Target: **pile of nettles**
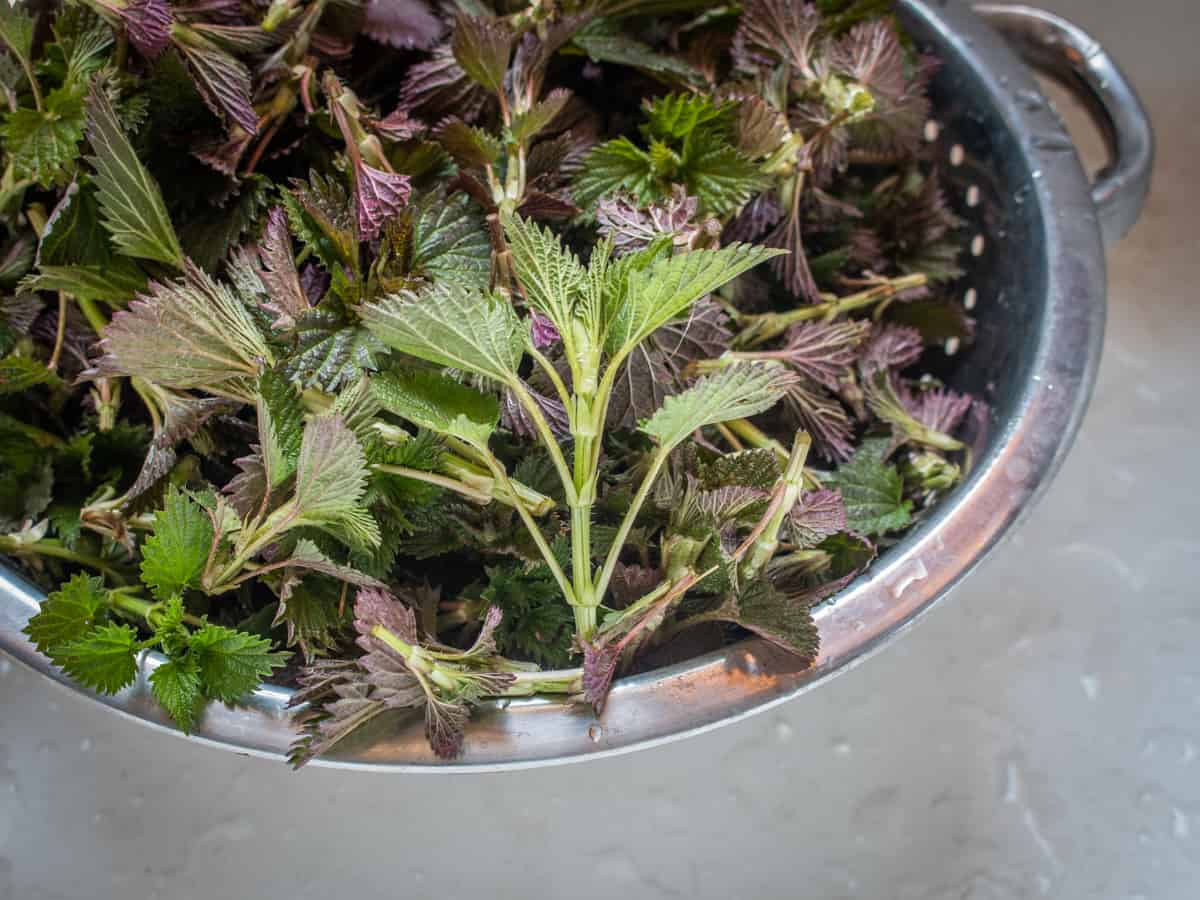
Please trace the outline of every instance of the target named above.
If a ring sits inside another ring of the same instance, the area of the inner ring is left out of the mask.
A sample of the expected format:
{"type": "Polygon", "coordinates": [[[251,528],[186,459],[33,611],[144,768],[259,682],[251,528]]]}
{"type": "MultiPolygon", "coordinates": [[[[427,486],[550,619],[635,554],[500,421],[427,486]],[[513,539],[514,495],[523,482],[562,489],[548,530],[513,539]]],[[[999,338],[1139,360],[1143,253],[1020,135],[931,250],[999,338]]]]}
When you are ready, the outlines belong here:
{"type": "Polygon", "coordinates": [[[754,633],[810,662],[819,650],[811,609],[843,588],[962,477],[970,456],[962,434],[983,406],[933,377],[973,324],[950,295],[962,241],[925,142],[934,61],[920,54],[880,0],[539,0],[65,0],[0,2],[0,555],[50,592],[26,631],[39,650],[86,688],[115,693],[135,680],[141,650],[161,651],[149,688],[183,730],[195,728],[208,701],[239,702],[264,679],[297,687],[297,764],[323,752],[388,710],[421,710],[436,754],[459,755],[471,708],[487,698],[548,694],[601,708],[615,676],[754,633]]]}

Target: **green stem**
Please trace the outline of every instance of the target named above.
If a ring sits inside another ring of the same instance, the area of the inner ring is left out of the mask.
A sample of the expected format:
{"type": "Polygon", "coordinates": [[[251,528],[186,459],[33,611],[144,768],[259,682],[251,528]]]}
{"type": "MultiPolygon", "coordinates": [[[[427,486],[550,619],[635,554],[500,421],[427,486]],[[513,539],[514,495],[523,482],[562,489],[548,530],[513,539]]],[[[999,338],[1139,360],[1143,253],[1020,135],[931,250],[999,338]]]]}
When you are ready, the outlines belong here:
{"type": "Polygon", "coordinates": [[[607,556],[601,573],[595,584],[594,591],[597,602],[601,602],[605,594],[621,552],[643,504],[669,455],[671,447],[663,446],[657,449],[647,472],[642,481],[620,526],[607,556]]]}
{"type": "Polygon", "coordinates": [[[58,540],[47,538],[28,544],[13,542],[8,546],[8,541],[0,536],[0,552],[11,553],[15,555],[32,553],[36,555],[60,559],[96,570],[119,585],[126,584],[126,577],[106,561],[98,557],[72,550],[62,545],[58,540]]]}
{"type": "Polygon", "coordinates": [[[97,335],[102,336],[104,330],[109,323],[108,318],[99,307],[95,300],[90,298],[83,298],[76,296],[75,300],[81,311],[97,335]]]}
{"type": "Polygon", "coordinates": [[[573,504],[577,499],[575,480],[568,467],[560,446],[541,409],[520,380],[514,379],[507,385],[513,390],[514,394],[533,420],[541,438],[558,472],[566,493],[568,504],[573,504]]]}
{"type": "Polygon", "coordinates": [[[915,273],[885,281],[852,295],[827,302],[805,306],[785,312],[740,316],[737,321],[741,329],[737,342],[740,347],[751,347],[758,346],[780,335],[794,324],[805,321],[820,320],[828,321],[840,316],[875,304],[894,297],[900,293],[925,286],[929,281],[924,273],[915,273]]]}
{"type": "Polygon", "coordinates": [[[797,432],[786,470],[780,483],[780,490],[753,542],[747,556],[741,564],[739,574],[747,583],[757,577],[774,555],[779,546],[779,533],[785,519],[798,499],[804,483],[804,464],[811,446],[811,437],[805,432],[797,432]]]}
{"type": "MultiPolygon", "coordinates": [[[[145,621],[154,627],[150,617],[163,607],[162,603],[148,601],[142,598],[128,594],[122,589],[110,591],[109,598],[110,606],[114,611],[133,616],[145,621]]],[[[194,627],[201,627],[206,624],[204,620],[189,613],[184,613],[182,618],[185,623],[194,627]]]]}
{"type": "Polygon", "coordinates": [[[406,478],[434,485],[457,493],[478,504],[486,505],[492,501],[493,494],[475,489],[461,482],[449,477],[407,467],[383,464],[377,464],[370,467],[375,471],[382,473],[406,478]]]}
{"type": "MultiPolygon", "coordinates": [[[[531,514],[521,502],[517,501],[514,506],[535,543],[569,604],[574,605],[574,590],[554,555],[552,550],[531,514]]],[[[505,487],[515,499],[516,494],[504,468],[497,459],[489,458],[487,463],[497,481],[505,487]]]]}

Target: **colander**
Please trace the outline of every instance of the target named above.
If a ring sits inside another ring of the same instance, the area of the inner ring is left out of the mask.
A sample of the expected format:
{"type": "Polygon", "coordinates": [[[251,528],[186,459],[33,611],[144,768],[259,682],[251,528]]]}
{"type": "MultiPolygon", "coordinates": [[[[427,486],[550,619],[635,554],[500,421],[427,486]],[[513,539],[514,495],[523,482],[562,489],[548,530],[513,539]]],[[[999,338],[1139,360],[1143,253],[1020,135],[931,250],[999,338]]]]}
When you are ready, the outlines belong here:
{"type": "MultiPolygon", "coordinates": [[[[954,205],[970,226],[968,272],[960,286],[962,302],[978,320],[976,340],[950,370],[953,386],[985,396],[993,408],[985,444],[969,477],[923,523],[885,553],[867,574],[816,612],[823,648],[809,669],[762,640],[750,639],[684,663],[619,680],[601,719],[586,706],[541,699],[496,701],[477,712],[469,728],[463,757],[449,764],[431,756],[419,721],[396,718],[315,764],[418,772],[516,768],[591,758],[674,740],[761,712],[816,686],[904,633],[974,567],[1028,511],[1062,462],[1083,415],[1098,366],[1105,317],[1106,287],[1103,241],[1119,239],[1136,220],[1148,190],[1154,143],[1146,113],[1120,70],[1099,45],[1070,22],[1036,9],[1019,6],[970,6],[949,0],[898,0],[898,11],[919,44],[944,62],[933,86],[935,116],[925,129],[954,205]],[[1019,57],[1064,83],[1085,103],[1107,141],[1112,162],[1090,185],[1065,128],[1019,57]]],[[[287,708],[290,690],[265,685],[243,706],[210,705],[190,739],[244,753],[280,757],[293,739],[287,708]]],[[[0,647],[39,672],[82,693],[31,646],[21,632],[43,595],[13,571],[0,566],[0,647]]],[[[121,714],[163,729],[175,729],[150,695],[147,677],[162,658],[146,654],[136,683],[117,695],[94,698],[121,714]]]]}

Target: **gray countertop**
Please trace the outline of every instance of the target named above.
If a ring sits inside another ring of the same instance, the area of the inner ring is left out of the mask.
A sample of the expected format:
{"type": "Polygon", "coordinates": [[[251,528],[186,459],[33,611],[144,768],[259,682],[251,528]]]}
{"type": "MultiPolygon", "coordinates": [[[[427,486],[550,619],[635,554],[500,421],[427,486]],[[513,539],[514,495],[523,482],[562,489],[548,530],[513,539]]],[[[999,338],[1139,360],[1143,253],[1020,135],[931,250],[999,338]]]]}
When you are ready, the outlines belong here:
{"type": "Polygon", "coordinates": [[[1096,396],[1077,443],[1051,491],[1023,528],[918,629],[853,671],[777,711],[683,743],[575,767],[455,778],[390,776],[310,769],[297,776],[279,764],[222,753],[133,725],[0,658],[0,900],[143,898],[509,897],[518,898],[972,898],[1193,898],[1200,887],[1200,482],[1194,469],[1200,434],[1194,349],[1200,345],[1200,168],[1200,61],[1195,0],[1049,0],[1044,4],[1090,29],[1122,63],[1156,118],[1160,151],[1154,189],[1141,225],[1110,254],[1110,323],[1096,396]]]}

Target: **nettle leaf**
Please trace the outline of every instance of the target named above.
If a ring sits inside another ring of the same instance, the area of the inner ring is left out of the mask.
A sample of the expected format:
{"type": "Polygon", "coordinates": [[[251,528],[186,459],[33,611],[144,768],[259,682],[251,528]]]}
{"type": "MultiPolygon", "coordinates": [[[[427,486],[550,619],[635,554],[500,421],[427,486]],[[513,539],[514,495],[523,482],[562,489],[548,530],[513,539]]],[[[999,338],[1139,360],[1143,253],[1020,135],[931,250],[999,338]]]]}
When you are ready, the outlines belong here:
{"type": "Polygon", "coordinates": [[[466,370],[507,384],[516,379],[525,341],[525,327],[509,303],[502,298],[486,292],[451,283],[436,284],[419,295],[409,291],[387,297],[362,309],[362,319],[374,335],[394,349],[440,365],[466,370]]]}
{"type": "Polygon", "coordinates": [[[830,479],[831,485],[839,490],[845,503],[847,522],[850,529],[867,537],[903,529],[911,523],[911,503],[903,498],[903,481],[897,468],[884,461],[891,442],[886,438],[870,438],[863,442],[850,461],[840,466],[830,479]]]}
{"type": "Polygon", "coordinates": [[[819,632],[812,617],[809,604],[794,602],[778,591],[767,581],[759,579],[744,587],[737,600],[737,613],[735,621],[742,626],[810,663],[815,660],[819,649],[819,632]]]}
{"type": "Polygon", "coordinates": [[[26,278],[21,284],[30,291],[62,291],[78,298],[103,301],[115,306],[123,306],[138,293],[146,289],[147,277],[130,259],[114,258],[109,265],[39,265],[37,273],[26,278]]]}
{"type": "Polygon", "coordinates": [[[73,85],[51,91],[46,97],[44,110],[18,109],[5,118],[0,134],[17,178],[32,180],[45,187],[67,183],[78,154],[78,146],[84,135],[85,115],[82,94],[73,85]]]}
{"type": "Polygon", "coordinates": [[[263,465],[269,488],[276,488],[294,473],[302,442],[304,429],[304,410],[297,391],[288,380],[273,370],[268,370],[260,376],[258,387],[257,410],[263,465]]]}
{"type": "Polygon", "coordinates": [[[348,266],[352,272],[358,269],[358,242],[353,205],[344,185],[338,180],[310,170],[308,182],[296,179],[292,180],[292,190],[281,192],[281,200],[288,214],[289,224],[294,235],[332,271],[338,264],[348,266]]]}
{"type": "Polygon", "coordinates": [[[99,626],[77,639],[60,647],[53,660],[68,675],[86,687],[104,693],[113,694],[132,682],[136,676],[137,633],[131,626],[108,623],[99,626]]]}
{"type": "Polygon", "coordinates": [[[36,21],[22,5],[13,3],[6,8],[0,8],[0,38],[15,56],[26,62],[30,56],[36,21]]]}
{"type": "Polygon", "coordinates": [[[270,348],[246,308],[226,285],[217,282],[193,264],[186,263],[183,277],[171,283],[152,283],[148,293],[131,303],[128,309],[116,313],[104,333],[102,344],[105,354],[96,364],[97,375],[137,375],[157,384],[180,389],[218,386],[240,396],[246,393],[232,382],[257,376],[262,365],[273,362],[270,348]]]}
{"type": "Polygon", "coordinates": [[[783,395],[792,377],[779,365],[737,364],[701,378],[685,391],[666,398],[662,407],[639,429],[656,439],[664,449],[673,447],[704,426],[759,414],[774,405],[783,395]]]}
{"type": "Polygon", "coordinates": [[[186,590],[200,588],[200,579],[211,550],[214,536],[212,521],[203,507],[181,492],[172,488],[166,496],[163,509],[156,514],[153,535],[144,542],[142,550],[141,577],[158,599],[165,600],[186,590]]]}
{"type": "Polygon", "coordinates": [[[499,424],[500,408],[496,397],[481,392],[434,372],[414,371],[396,375],[384,375],[372,379],[371,387],[376,398],[386,410],[432,432],[458,438],[483,449],[499,424]]]}
{"type": "Polygon", "coordinates": [[[379,526],[362,505],[368,477],[367,464],[361,446],[340,417],[323,416],[310,421],[304,432],[296,469],[296,487],[291,503],[294,508],[294,525],[307,524],[330,530],[357,546],[377,547],[380,542],[379,526]]]}
{"type": "Polygon", "coordinates": [[[462,70],[474,81],[492,93],[502,92],[513,39],[512,33],[503,22],[482,17],[461,15],[456,18],[455,29],[451,44],[454,56],[462,70]]]}
{"type": "Polygon", "coordinates": [[[95,181],[98,191],[102,220],[118,250],[130,256],[158,261],[182,268],[184,259],[177,235],[167,213],[159,186],[140,161],[120,125],[112,105],[104,91],[93,85],[88,100],[88,138],[95,155],[86,158],[96,171],[95,181]]]}
{"type": "Polygon", "coordinates": [[[364,34],[375,40],[398,49],[413,48],[423,49],[432,45],[443,34],[444,26],[440,18],[432,12],[423,0],[367,0],[362,28],[364,34]]]}
{"type": "Polygon", "coordinates": [[[78,177],[68,184],[47,219],[40,236],[36,260],[37,264],[88,263],[104,266],[110,266],[112,257],[107,232],[100,222],[100,210],[95,187],[89,179],[78,177]]]}
{"type": "Polygon", "coordinates": [[[296,347],[284,362],[285,371],[289,377],[305,387],[315,386],[327,391],[339,391],[361,379],[365,372],[375,372],[378,368],[377,357],[387,349],[373,333],[362,327],[348,323],[339,315],[314,309],[298,321],[295,331],[297,339],[296,347]]]}
{"type": "Polygon", "coordinates": [[[207,624],[192,633],[189,642],[189,656],[195,659],[205,697],[228,703],[235,703],[251,692],[275,669],[283,665],[291,654],[284,651],[271,651],[270,640],[214,624],[207,624]]]}
{"type": "Polygon", "coordinates": [[[626,190],[642,202],[649,202],[656,197],[655,166],[651,157],[624,136],[595,146],[584,159],[578,176],[572,186],[572,194],[577,204],[584,209],[589,209],[602,198],[620,190],[626,190]]]}
{"type": "Polygon", "coordinates": [[[439,124],[434,134],[438,141],[461,168],[470,168],[483,169],[497,162],[503,154],[504,147],[500,140],[482,128],[471,126],[456,117],[451,117],[439,124]]]}
{"type": "Polygon", "coordinates": [[[271,209],[267,217],[267,222],[257,249],[257,253],[261,267],[257,273],[268,295],[262,306],[276,316],[272,326],[277,329],[287,329],[293,327],[297,319],[310,309],[308,298],[301,285],[292,248],[286,213],[282,207],[277,206],[271,209]]]}
{"type": "Polygon", "coordinates": [[[639,343],[664,324],[679,316],[700,299],[762,262],[780,254],[778,250],[743,244],[734,244],[717,250],[699,250],[674,256],[644,269],[634,270],[622,286],[610,291],[606,299],[605,317],[609,324],[605,342],[613,355],[639,343]]]}
{"type": "Polygon", "coordinates": [[[724,216],[737,210],[766,187],[767,183],[756,164],[722,139],[700,142],[686,153],[683,162],[686,175],[684,181],[689,193],[699,199],[702,209],[715,215],[724,216]]]}
{"type": "Polygon", "coordinates": [[[645,134],[665,139],[681,139],[689,135],[700,126],[723,119],[732,107],[728,104],[715,102],[713,98],[704,95],[678,93],[655,98],[645,104],[646,121],[642,127],[645,134]]]}
{"type": "Polygon", "coordinates": [[[616,26],[601,17],[592,21],[572,38],[572,43],[586,54],[593,62],[629,66],[651,74],[692,83],[702,82],[703,78],[695,68],[681,59],[655,51],[650,45],[624,34],[616,26]]]}
{"type": "Polygon", "coordinates": [[[520,142],[528,141],[550,126],[566,107],[571,97],[571,91],[559,87],[548,93],[546,97],[525,112],[515,116],[510,131],[514,140],[520,142]]]}
{"type": "Polygon", "coordinates": [[[564,248],[558,237],[548,229],[542,229],[530,221],[514,216],[504,222],[505,233],[513,258],[514,265],[529,305],[552,321],[560,332],[570,328],[573,302],[584,286],[587,273],[575,254],[564,248]]]}
{"type": "Polygon", "coordinates": [[[23,630],[41,653],[52,656],[54,649],[80,639],[104,618],[108,605],[108,594],[102,578],[79,573],[47,596],[36,615],[32,617],[23,630]]]}
{"type": "Polygon", "coordinates": [[[420,204],[418,213],[414,218],[412,242],[412,269],[435,281],[458,281],[468,286],[481,289],[486,288],[491,268],[491,248],[482,214],[468,197],[459,194],[449,198],[436,194],[428,197],[420,204]]]}
{"type": "Polygon", "coordinates": [[[169,659],[154,670],[149,677],[152,694],[185,733],[190,733],[196,722],[203,703],[200,671],[196,661],[191,655],[175,659],[169,659]]]}
{"type": "Polygon", "coordinates": [[[250,135],[257,134],[257,117],[252,104],[253,90],[249,71],[242,62],[214,45],[202,46],[193,46],[188,43],[175,42],[187,63],[201,97],[214,113],[223,117],[250,135]]]}
{"type": "Polygon", "coordinates": [[[61,386],[61,379],[43,363],[30,357],[11,354],[0,359],[0,395],[19,393],[41,384],[53,383],[61,386]]]}

